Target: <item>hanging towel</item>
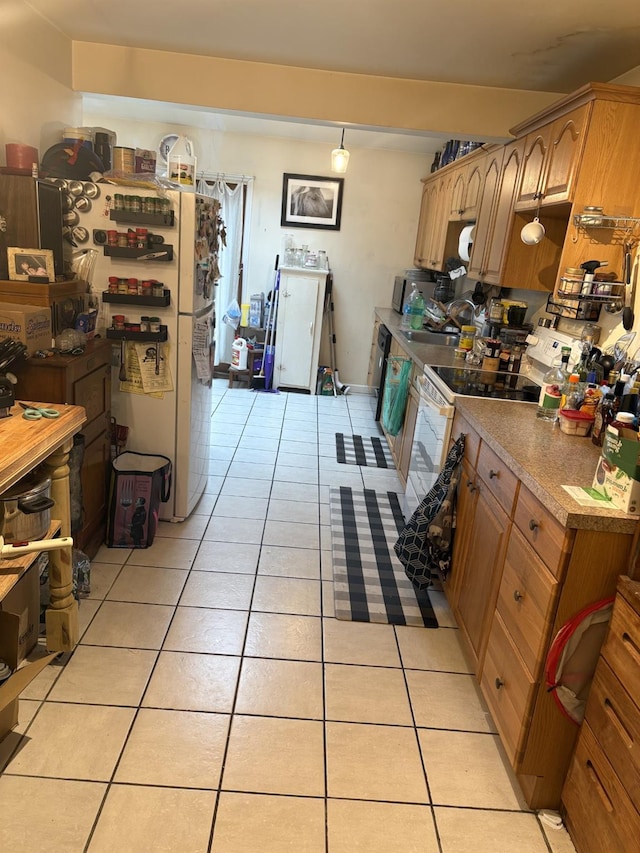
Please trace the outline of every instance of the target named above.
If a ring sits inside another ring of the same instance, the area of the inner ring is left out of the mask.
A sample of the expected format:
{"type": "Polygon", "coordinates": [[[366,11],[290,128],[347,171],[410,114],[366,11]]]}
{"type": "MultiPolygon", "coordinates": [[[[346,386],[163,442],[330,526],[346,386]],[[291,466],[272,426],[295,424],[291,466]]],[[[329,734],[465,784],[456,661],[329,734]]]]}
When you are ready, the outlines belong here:
{"type": "Polygon", "coordinates": [[[417,589],[426,589],[432,584],[434,576],[445,580],[449,571],[453,536],[455,499],[465,445],[465,437],[462,433],[448,453],[445,464],[433,487],[422,501],[405,526],[394,546],[395,553],[405,569],[405,573],[417,589]]]}

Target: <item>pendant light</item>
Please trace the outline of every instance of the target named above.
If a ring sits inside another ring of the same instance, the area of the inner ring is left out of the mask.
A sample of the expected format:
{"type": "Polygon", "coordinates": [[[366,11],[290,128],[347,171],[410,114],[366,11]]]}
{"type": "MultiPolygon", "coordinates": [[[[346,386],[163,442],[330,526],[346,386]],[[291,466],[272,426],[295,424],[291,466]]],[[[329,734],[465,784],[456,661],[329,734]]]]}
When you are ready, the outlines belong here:
{"type": "Polygon", "coordinates": [[[345,173],[347,170],[350,154],[350,152],[343,146],[345,129],[343,127],[342,132],[340,146],[331,152],[331,168],[333,172],[345,173]]]}

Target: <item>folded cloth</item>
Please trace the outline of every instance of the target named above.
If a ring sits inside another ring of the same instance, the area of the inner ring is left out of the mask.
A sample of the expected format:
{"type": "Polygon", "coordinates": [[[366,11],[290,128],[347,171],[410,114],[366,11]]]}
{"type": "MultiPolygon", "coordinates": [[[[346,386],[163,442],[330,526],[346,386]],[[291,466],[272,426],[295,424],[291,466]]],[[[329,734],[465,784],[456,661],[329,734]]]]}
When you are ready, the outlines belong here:
{"type": "Polygon", "coordinates": [[[434,576],[446,580],[450,567],[451,552],[455,522],[455,500],[460,473],[460,468],[465,446],[465,437],[463,433],[454,444],[448,454],[444,465],[434,485],[419,505],[401,532],[394,546],[395,553],[405,569],[405,573],[417,589],[425,589],[432,585],[434,576]]]}

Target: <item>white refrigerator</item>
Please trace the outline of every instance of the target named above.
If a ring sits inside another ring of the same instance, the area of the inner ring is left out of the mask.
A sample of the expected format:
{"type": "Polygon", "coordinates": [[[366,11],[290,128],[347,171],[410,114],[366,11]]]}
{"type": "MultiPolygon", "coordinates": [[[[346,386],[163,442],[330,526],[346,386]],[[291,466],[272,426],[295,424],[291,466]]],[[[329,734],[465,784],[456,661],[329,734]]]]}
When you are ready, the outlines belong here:
{"type": "MultiPolygon", "coordinates": [[[[84,247],[98,250],[92,278],[92,289],[101,304],[97,330],[102,334],[111,326],[114,315],[124,315],[127,322],[138,322],[142,315],[156,316],[166,328],[166,343],[160,344],[161,374],[173,389],[154,393],[143,393],[132,391],[132,377],[121,378],[121,342],[115,339],[112,366],[111,412],[117,424],[128,427],[127,451],[165,455],[174,466],[170,500],[160,505],[160,518],[180,522],[191,514],[205,489],[209,472],[212,395],[211,381],[213,334],[215,323],[214,294],[217,260],[212,243],[215,212],[213,199],[189,192],[166,191],[174,215],[171,224],[158,223],[158,216],[149,216],[146,226],[154,241],[144,250],[120,253],[108,245],[108,230],[122,232],[136,228],[136,222],[146,222],[144,215],[112,213],[115,193],[146,198],[159,196],[154,190],[100,184],[100,197],[94,200],[91,210],[80,214],[80,225],[87,229],[88,239],[84,247]],[[161,281],[170,292],[169,304],[161,306],[103,300],[102,293],[108,290],[109,277],[132,278],[161,281]]],[[[126,364],[138,356],[130,350],[136,343],[126,340],[126,364]]],[[[148,352],[152,358],[154,344],[149,344],[148,352]]]]}

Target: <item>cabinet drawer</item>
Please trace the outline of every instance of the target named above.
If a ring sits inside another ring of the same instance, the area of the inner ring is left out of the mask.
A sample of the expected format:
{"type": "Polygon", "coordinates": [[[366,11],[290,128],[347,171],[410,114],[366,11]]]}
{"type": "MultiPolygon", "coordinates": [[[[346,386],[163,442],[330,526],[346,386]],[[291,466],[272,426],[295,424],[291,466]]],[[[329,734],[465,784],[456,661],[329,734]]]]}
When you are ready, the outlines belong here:
{"type": "Polygon", "coordinates": [[[471,466],[475,468],[481,440],[477,432],[471,428],[467,420],[458,412],[455,413],[453,423],[451,436],[453,441],[457,440],[461,433],[465,433],[465,451],[464,458],[468,461],[471,466]]]}
{"type": "Polygon", "coordinates": [[[598,742],[633,802],[640,804],[640,710],[632,701],[624,688],[601,656],[598,664],[594,680],[590,690],[585,717],[598,742]]]}
{"type": "Polygon", "coordinates": [[[544,661],[544,651],[553,616],[558,593],[558,583],[534,553],[515,526],[511,532],[497,604],[498,610],[532,677],[536,680],[544,661]]]}
{"type": "Polygon", "coordinates": [[[518,479],[503,461],[485,443],[481,443],[478,455],[477,472],[501,505],[509,517],[511,517],[518,484],[518,479]]]}
{"type": "Polygon", "coordinates": [[[499,615],[496,611],[494,616],[486,652],[481,682],[481,689],[501,736],[502,742],[511,763],[516,770],[522,755],[529,726],[532,709],[535,683],[521,659],[499,615]]]}
{"type": "Polygon", "coordinates": [[[602,655],[614,672],[624,677],[624,686],[633,702],[640,707],[640,619],[633,609],[618,595],[615,600],[608,636],[602,650],[602,655]]]}
{"type": "Polygon", "coordinates": [[[73,389],[73,404],[84,406],[86,411],[88,424],[101,415],[108,411],[110,407],[110,400],[108,396],[110,377],[109,368],[103,367],[74,382],[73,389]]]}
{"type": "Polygon", "coordinates": [[[514,519],[517,526],[534,550],[538,554],[555,577],[561,578],[571,547],[571,534],[551,515],[525,486],[521,485],[518,496],[514,519]]]}
{"type": "Polygon", "coordinates": [[[573,760],[568,773],[562,795],[562,801],[566,809],[569,830],[577,850],[583,853],[627,853],[638,848],[638,839],[640,835],[640,816],[597,742],[588,724],[583,723],[573,760]]]}

